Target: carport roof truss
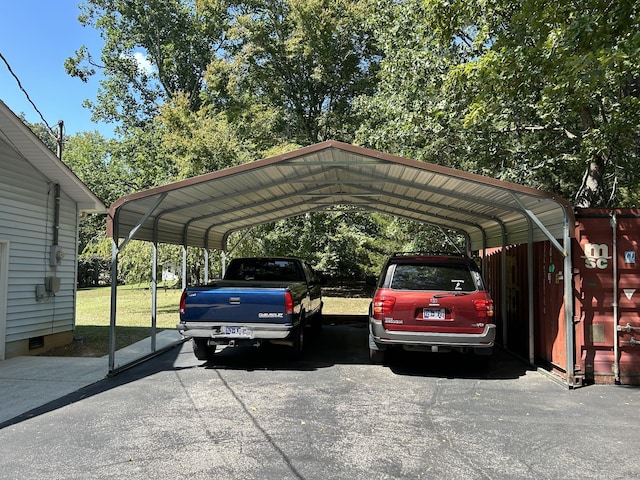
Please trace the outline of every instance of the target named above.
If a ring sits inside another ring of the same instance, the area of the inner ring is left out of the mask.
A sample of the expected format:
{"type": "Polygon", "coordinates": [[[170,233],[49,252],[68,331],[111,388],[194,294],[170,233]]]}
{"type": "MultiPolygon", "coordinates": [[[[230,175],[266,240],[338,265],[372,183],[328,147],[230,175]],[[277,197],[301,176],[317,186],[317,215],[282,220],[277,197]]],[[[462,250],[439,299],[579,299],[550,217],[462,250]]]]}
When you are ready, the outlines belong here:
{"type": "Polygon", "coordinates": [[[554,194],[449,168],[399,157],[335,141],[327,141],[285,154],[218,171],[122,197],[111,206],[108,218],[108,236],[113,237],[225,250],[228,237],[231,232],[339,205],[347,205],[452,229],[468,235],[472,251],[531,241],[562,239],[572,235],[573,212],[568,202],[554,194]]]}

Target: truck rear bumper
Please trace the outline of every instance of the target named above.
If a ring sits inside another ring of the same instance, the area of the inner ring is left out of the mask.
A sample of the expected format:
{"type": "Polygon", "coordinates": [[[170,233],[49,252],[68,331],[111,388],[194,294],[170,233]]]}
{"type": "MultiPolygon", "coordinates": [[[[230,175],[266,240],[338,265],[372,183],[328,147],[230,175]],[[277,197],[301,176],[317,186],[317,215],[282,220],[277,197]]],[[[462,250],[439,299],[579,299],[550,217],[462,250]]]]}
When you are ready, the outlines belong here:
{"type": "Polygon", "coordinates": [[[374,320],[370,318],[370,331],[371,337],[378,349],[382,349],[387,345],[428,346],[438,346],[454,348],[489,348],[494,345],[496,333],[496,326],[493,324],[486,324],[482,333],[477,334],[459,333],[422,332],[390,331],[385,329],[381,321],[374,320]]]}
{"type": "Polygon", "coordinates": [[[220,322],[185,322],[176,325],[177,330],[185,337],[221,339],[256,339],[273,340],[284,339],[289,336],[292,329],[292,324],[258,323],[260,324],[248,323],[244,324],[220,322]],[[233,327],[233,333],[228,332],[227,327],[233,327]]]}

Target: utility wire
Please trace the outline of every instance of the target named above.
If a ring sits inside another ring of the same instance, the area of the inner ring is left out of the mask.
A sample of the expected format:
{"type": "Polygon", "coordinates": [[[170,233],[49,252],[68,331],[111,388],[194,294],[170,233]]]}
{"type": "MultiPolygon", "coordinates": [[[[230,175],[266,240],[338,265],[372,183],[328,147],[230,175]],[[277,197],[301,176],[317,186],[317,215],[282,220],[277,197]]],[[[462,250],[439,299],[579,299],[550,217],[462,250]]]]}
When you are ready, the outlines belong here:
{"type": "Polygon", "coordinates": [[[30,97],[28,93],[22,85],[20,80],[16,74],[15,74],[10,65],[2,53],[0,51],[0,58],[2,59],[9,71],[16,81],[20,89],[25,95],[30,104],[31,104],[40,117],[43,122],[52,136],[57,142],[59,140],[57,135],[45,119],[43,115],[37,107],[30,97]]]}

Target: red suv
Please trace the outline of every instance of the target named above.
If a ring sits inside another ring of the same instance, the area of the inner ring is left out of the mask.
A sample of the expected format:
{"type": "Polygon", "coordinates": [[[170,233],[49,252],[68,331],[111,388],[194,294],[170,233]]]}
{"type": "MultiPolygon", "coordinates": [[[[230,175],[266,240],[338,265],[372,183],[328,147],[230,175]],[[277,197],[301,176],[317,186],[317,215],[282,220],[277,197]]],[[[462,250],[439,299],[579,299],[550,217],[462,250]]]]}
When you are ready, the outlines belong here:
{"type": "Polygon", "coordinates": [[[477,264],[467,256],[446,254],[442,255],[408,253],[396,254],[387,260],[382,270],[369,312],[369,342],[370,358],[373,363],[383,363],[386,350],[393,346],[400,346],[406,350],[437,352],[459,351],[464,352],[471,351],[478,355],[491,355],[495,339],[496,327],[493,322],[494,312],[493,300],[485,289],[477,264]]]}

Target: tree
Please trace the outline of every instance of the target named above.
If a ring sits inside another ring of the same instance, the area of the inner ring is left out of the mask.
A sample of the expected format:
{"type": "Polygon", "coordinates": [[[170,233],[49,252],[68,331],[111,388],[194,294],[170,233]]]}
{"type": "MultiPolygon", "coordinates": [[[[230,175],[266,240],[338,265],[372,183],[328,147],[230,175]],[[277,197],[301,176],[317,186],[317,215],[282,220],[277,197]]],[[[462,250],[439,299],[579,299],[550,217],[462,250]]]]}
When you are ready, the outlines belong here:
{"type": "Polygon", "coordinates": [[[371,18],[378,29],[385,60],[382,65],[380,88],[374,97],[360,100],[363,112],[374,114],[360,131],[357,138],[387,145],[399,144],[414,157],[456,166],[553,191],[574,199],[578,206],[604,206],[633,201],[638,191],[638,180],[633,173],[638,167],[638,144],[640,121],[638,50],[638,3],[591,0],[579,4],[562,0],[558,2],[528,0],[517,4],[500,0],[477,2],[430,0],[410,0],[402,2],[380,2],[378,13],[371,18]],[[385,116],[392,118],[392,126],[381,124],[385,116]],[[389,29],[381,27],[383,20],[390,23],[389,29]],[[412,29],[400,28],[409,23],[416,26],[412,29]]]}
{"type": "Polygon", "coordinates": [[[234,247],[232,253],[236,256],[275,255],[296,255],[309,260],[316,269],[333,278],[357,280],[369,275],[377,275],[383,263],[391,253],[402,251],[450,251],[456,247],[464,251],[463,239],[451,231],[444,235],[442,231],[436,228],[378,213],[363,212],[349,207],[337,207],[324,212],[315,212],[283,221],[257,227],[252,231],[253,235],[235,234],[230,242],[234,247]]]}
{"type": "MultiPolygon", "coordinates": [[[[250,114],[246,111],[243,116],[247,123],[255,125],[256,138],[245,136],[237,124],[231,122],[226,112],[219,112],[207,105],[194,112],[190,111],[188,97],[180,95],[170,103],[164,104],[156,120],[162,131],[160,139],[163,155],[170,159],[174,169],[176,179],[182,179],[241,164],[257,159],[260,155],[256,150],[260,131],[269,131],[270,123],[266,115],[258,117],[263,121],[259,123],[249,120],[250,114]]],[[[264,143],[259,145],[264,148],[271,145],[264,143]]]]}
{"type": "Polygon", "coordinates": [[[283,116],[286,140],[305,145],[332,138],[348,141],[352,138],[357,122],[352,109],[352,101],[357,96],[371,91],[377,60],[371,36],[363,21],[366,11],[366,1],[326,0],[253,0],[234,4],[232,27],[229,31],[230,45],[227,50],[226,61],[212,64],[209,73],[211,84],[223,84],[231,96],[239,99],[246,98],[246,91],[258,102],[276,108],[283,116]]]}
{"type": "MultiPolygon", "coordinates": [[[[111,155],[115,145],[115,141],[106,139],[97,132],[84,132],[66,138],[63,160],[86,186],[107,206],[126,193],[130,193],[126,188],[126,170],[118,160],[111,155]]],[[[92,243],[99,242],[105,237],[105,216],[100,214],[92,214],[83,219],[80,223],[79,240],[78,250],[82,253],[86,246],[92,243]]]]}
{"type": "Polygon", "coordinates": [[[107,121],[122,122],[125,128],[142,126],[155,117],[161,104],[179,94],[186,94],[190,102],[190,109],[194,111],[200,107],[200,95],[206,70],[211,60],[224,45],[228,19],[228,7],[225,1],[211,0],[181,1],[176,0],[87,0],[81,7],[80,23],[86,26],[91,26],[100,31],[105,41],[99,62],[83,45],[64,63],[68,73],[83,80],[96,73],[96,69],[101,69],[104,76],[97,103],[91,105],[95,118],[107,121]]]}
{"type": "Polygon", "coordinates": [[[636,2],[592,0],[578,4],[566,1],[558,2],[527,1],[513,11],[506,11],[504,27],[496,26],[495,42],[488,53],[475,63],[462,78],[473,79],[477,92],[466,119],[470,124],[501,121],[516,132],[541,131],[556,151],[552,158],[558,171],[568,167],[569,173],[580,169],[580,182],[572,193],[577,207],[617,205],[621,199],[619,187],[637,189],[638,181],[633,171],[637,168],[640,127],[640,66],[637,53],[640,47],[638,34],[640,8],[636,2]]]}

